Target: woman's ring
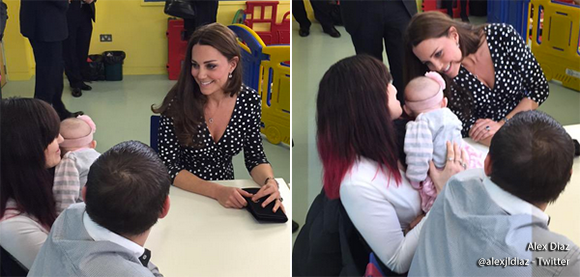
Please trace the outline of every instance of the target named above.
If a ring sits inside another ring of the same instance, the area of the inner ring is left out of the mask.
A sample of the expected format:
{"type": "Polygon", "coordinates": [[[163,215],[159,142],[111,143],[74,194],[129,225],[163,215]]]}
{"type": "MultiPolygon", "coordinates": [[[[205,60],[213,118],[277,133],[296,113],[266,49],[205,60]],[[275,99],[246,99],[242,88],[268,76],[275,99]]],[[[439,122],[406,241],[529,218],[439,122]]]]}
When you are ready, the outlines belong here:
{"type": "Polygon", "coordinates": [[[467,164],[463,162],[460,163],[463,168],[466,169],[467,169],[467,164]]]}
{"type": "Polygon", "coordinates": [[[490,131],[490,126],[486,126],[485,129],[488,131],[490,131]]]}
{"type": "Polygon", "coordinates": [[[454,162],[454,158],[448,158],[448,161],[454,162]]]}
{"type": "Polygon", "coordinates": [[[278,200],[281,202],[283,202],[283,198],[281,196],[278,200]]]}

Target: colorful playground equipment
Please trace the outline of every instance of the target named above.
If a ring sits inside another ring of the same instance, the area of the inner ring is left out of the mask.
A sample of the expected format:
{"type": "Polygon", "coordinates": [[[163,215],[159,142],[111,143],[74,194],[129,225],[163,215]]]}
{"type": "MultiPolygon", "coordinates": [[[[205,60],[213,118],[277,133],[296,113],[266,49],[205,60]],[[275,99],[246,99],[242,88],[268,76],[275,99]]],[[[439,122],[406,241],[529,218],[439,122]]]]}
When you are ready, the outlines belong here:
{"type": "Polygon", "coordinates": [[[242,54],[242,64],[244,71],[244,83],[257,91],[260,95],[262,99],[262,114],[261,131],[271,143],[276,144],[282,142],[286,144],[290,144],[290,68],[289,64],[290,56],[290,45],[278,45],[266,46],[256,32],[245,25],[237,24],[227,26],[237,34],[242,54]]]}
{"type": "Polygon", "coordinates": [[[513,26],[515,29],[526,42],[527,38],[529,15],[529,6],[530,0],[511,0],[509,1],[487,1],[487,23],[507,23],[513,26]]]}
{"type": "Polygon", "coordinates": [[[188,41],[183,39],[184,23],[182,19],[170,18],[168,20],[168,28],[166,32],[166,36],[168,40],[168,62],[166,66],[168,72],[168,76],[169,80],[178,80],[182,65],[184,59],[188,41]]]}
{"type": "Polygon", "coordinates": [[[514,0],[512,1],[488,1],[488,22],[508,23],[513,26],[529,45],[531,40],[531,49],[540,65],[548,81],[553,79],[561,82],[563,86],[580,91],[580,6],[575,5],[568,0],[514,0]],[[532,35],[527,35],[530,29],[532,35]]]}
{"type": "Polygon", "coordinates": [[[240,24],[235,24],[228,26],[238,37],[238,43],[241,48],[241,57],[244,75],[243,76],[243,80],[244,84],[256,90],[259,90],[259,85],[261,78],[261,61],[267,59],[266,55],[262,53],[262,49],[266,46],[257,34],[251,29],[248,26],[240,24]]]}
{"type": "Polygon", "coordinates": [[[580,40],[579,36],[580,32],[580,7],[575,5],[559,1],[547,0],[530,0],[533,6],[532,31],[532,51],[541,66],[548,81],[554,79],[562,82],[563,86],[580,92],[580,40]]]}
{"type": "Polygon", "coordinates": [[[276,45],[274,46],[268,46],[263,49],[264,54],[269,55],[270,59],[262,61],[263,72],[259,92],[262,98],[262,122],[261,131],[271,143],[276,144],[281,142],[290,145],[290,65],[288,61],[290,60],[290,45],[276,45]]]}
{"type": "MultiPolygon", "coordinates": [[[[447,14],[447,9],[445,8],[438,8],[438,3],[442,2],[440,0],[423,0],[422,3],[421,9],[423,12],[428,11],[439,11],[443,13],[447,14]]],[[[462,5],[461,1],[457,0],[458,1],[454,1],[455,6],[452,9],[454,18],[460,18],[461,5],[462,5]]],[[[467,6],[466,9],[466,13],[469,14],[469,0],[465,2],[467,6]]]]}
{"type": "Polygon", "coordinates": [[[279,2],[277,1],[246,1],[246,10],[239,10],[234,17],[233,23],[242,23],[255,31],[266,45],[281,44],[290,44],[290,12],[285,13],[281,22],[277,24],[277,9],[279,2]]]}
{"type": "MultiPolygon", "coordinates": [[[[281,22],[277,22],[278,1],[246,1],[246,9],[237,11],[232,22],[246,24],[250,29],[254,29],[260,40],[263,45],[286,44],[290,44],[290,12],[285,13],[281,22]]],[[[178,80],[182,64],[185,57],[185,49],[187,45],[187,41],[183,39],[184,29],[183,20],[175,18],[168,18],[168,28],[166,34],[168,41],[168,62],[166,66],[168,71],[168,78],[171,80],[178,80]]],[[[261,52],[261,47],[251,48],[256,50],[254,57],[247,61],[253,61],[247,64],[254,65],[254,70],[258,71],[260,61],[265,58],[260,56],[261,52]]],[[[258,89],[257,78],[251,81],[244,79],[245,83],[254,89],[258,89]]],[[[254,44],[251,38],[246,38],[248,44],[254,44]]],[[[257,73],[252,72],[252,77],[257,73]]]]}

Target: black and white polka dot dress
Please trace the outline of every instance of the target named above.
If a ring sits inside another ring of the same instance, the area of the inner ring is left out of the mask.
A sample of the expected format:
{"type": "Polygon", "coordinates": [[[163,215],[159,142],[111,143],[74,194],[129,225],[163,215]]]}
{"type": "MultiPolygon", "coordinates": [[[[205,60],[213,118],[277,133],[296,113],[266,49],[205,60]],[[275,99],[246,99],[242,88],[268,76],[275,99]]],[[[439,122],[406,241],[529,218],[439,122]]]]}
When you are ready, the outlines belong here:
{"type": "Polygon", "coordinates": [[[174,179],[179,172],[184,169],[205,180],[229,180],[234,179],[234,171],[232,161],[233,156],[237,154],[243,149],[246,167],[249,173],[255,166],[268,162],[263,151],[262,138],[260,134],[261,112],[261,100],[256,91],[246,86],[242,86],[237,98],[233,113],[229,123],[223,135],[216,144],[212,138],[206,123],[201,123],[199,135],[203,143],[203,147],[198,149],[193,147],[182,146],[176,137],[172,119],[162,115],[160,121],[158,140],[160,157],[168,168],[171,178],[174,179]]]}
{"type": "MultiPolygon", "coordinates": [[[[472,92],[474,99],[473,107],[470,118],[465,118],[460,111],[453,110],[462,122],[462,136],[467,137],[470,129],[477,119],[489,118],[495,121],[499,121],[512,111],[525,96],[539,104],[543,103],[548,98],[549,90],[547,81],[537,61],[524,41],[511,25],[505,24],[489,24],[485,29],[488,44],[495,71],[495,87],[491,89],[478,80],[476,76],[461,66],[458,74],[453,80],[461,87],[472,92]]],[[[451,86],[451,92],[455,97],[459,93],[451,86]]]]}

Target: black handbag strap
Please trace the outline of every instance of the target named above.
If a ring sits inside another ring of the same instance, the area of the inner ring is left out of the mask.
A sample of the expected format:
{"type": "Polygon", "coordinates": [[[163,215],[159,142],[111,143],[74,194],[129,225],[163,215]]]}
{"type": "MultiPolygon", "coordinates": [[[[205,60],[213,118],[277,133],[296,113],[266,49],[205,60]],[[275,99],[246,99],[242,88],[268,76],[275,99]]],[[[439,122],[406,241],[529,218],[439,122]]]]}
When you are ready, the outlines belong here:
{"type": "Polygon", "coordinates": [[[0,247],[0,276],[27,276],[28,270],[23,266],[7,251],[2,247],[0,247]]]}

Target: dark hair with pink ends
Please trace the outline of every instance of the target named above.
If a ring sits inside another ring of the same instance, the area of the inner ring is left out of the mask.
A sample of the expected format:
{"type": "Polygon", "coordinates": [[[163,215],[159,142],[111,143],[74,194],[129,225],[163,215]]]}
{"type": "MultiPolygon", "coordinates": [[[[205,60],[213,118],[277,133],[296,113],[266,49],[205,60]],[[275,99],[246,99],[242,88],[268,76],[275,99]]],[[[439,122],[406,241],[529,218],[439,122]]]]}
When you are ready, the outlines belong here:
{"type": "Polygon", "coordinates": [[[12,199],[16,202],[17,210],[22,213],[27,213],[37,219],[40,224],[50,228],[57,217],[52,189],[53,183],[53,177],[47,168],[45,150],[59,135],[60,121],[56,111],[47,103],[39,99],[23,98],[9,98],[1,100],[0,111],[1,116],[0,125],[1,132],[0,139],[1,159],[0,168],[0,218],[5,215],[8,200],[12,199]]]}
{"type": "Polygon", "coordinates": [[[398,184],[401,180],[401,175],[397,167],[398,153],[395,129],[388,107],[387,88],[392,78],[384,64],[380,61],[368,55],[358,55],[343,59],[330,67],[320,82],[317,100],[317,142],[318,150],[323,166],[323,185],[327,196],[332,199],[339,198],[340,183],[349,169],[358,158],[363,157],[375,161],[393,175],[398,184]]]}

